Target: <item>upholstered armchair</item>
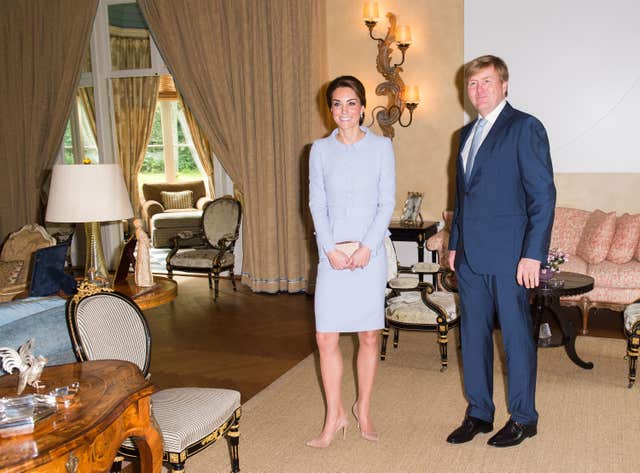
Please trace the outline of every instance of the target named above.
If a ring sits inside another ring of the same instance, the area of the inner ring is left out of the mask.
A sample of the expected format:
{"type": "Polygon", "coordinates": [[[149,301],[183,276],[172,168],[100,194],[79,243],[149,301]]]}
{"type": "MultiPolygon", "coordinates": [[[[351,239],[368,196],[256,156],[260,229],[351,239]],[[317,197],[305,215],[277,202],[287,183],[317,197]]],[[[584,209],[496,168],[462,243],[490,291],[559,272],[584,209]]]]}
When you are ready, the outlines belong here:
{"type": "Polygon", "coordinates": [[[208,203],[204,209],[202,219],[202,227],[196,232],[181,232],[171,240],[172,248],[166,259],[166,264],[168,275],[172,279],[174,269],[185,272],[204,273],[208,274],[210,289],[212,285],[212,277],[215,282],[214,301],[218,295],[219,276],[221,272],[228,271],[234,291],[237,290],[234,275],[234,263],[235,259],[234,250],[239,234],[240,223],[242,214],[242,208],[239,201],[229,196],[225,196],[208,203]],[[190,242],[196,240],[200,241],[200,246],[189,248],[183,248],[183,242],[190,242]]]}
{"type": "Polygon", "coordinates": [[[33,255],[36,250],[56,245],[56,241],[42,226],[35,224],[30,224],[24,226],[16,232],[10,234],[5,241],[0,254],[0,302],[9,301],[26,290],[31,277],[32,261],[33,255]]]}
{"type": "Polygon", "coordinates": [[[453,272],[435,263],[418,263],[410,267],[399,266],[394,246],[390,239],[386,237],[385,241],[388,263],[388,273],[387,292],[385,302],[385,327],[382,334],[381,360],[385,360],[388,339],[391,327],[394,331],[393,346],[397,349],[399,342],[399,331],[404,330],[436,332],[440,355],[441,365],[441,371],[446,370],[448,363],[447,355],[449,329],[459,324],[459,304],[453,272]],[[421,282],[415,277],[419,274],[432,275],[436,278],[436,285],[426,282],[421,282]]]}
{"type": "MultiPolygon", "coordinates": [[[[166,183],[145,183],[142,187],[143,200],[142,207],[142,216],[154,247],[169,247],[171,238],[184,231],[198,232],[201,227],[202,209],[211,200],[207,195],[204,181],[190,181],[188,182],[166,183]]],[[[197,243],[197,240],[193,242],[184,241],[183,245],[187,246],[192,243],[197,243]]]]}

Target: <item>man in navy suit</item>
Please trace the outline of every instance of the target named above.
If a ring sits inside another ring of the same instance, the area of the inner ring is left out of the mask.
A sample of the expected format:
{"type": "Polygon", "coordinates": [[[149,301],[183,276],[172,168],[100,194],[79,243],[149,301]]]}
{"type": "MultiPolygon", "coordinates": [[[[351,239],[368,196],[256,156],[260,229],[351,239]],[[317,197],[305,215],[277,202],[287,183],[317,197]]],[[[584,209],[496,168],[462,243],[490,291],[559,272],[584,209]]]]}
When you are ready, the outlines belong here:
{"type": "Polygon", "coordinates": [[[508,68],[499,57],[483,56],[466,63],[464,70],[467,94],[479,117],[462,129],[457,167],[457,182],[456,201],[449,245],[450,252],[449,263],[456,270],[461,304],[461,332],[464,384],[468,405],[466,416],[461,426],[452,432],[446,440],[451,443],[469,442],[476,434],[492,432],[495,407],[493,401],[493,337],[494,313],[499,319],[507,361],[509,422],[487,442],[500,448],[515,445],[537,434],[538,413],[535,408],[535,392],[537,359],[527,289],[538,286],[541,262],[546,261],[555,207],[555,190],[548,138],[543,125],[535,117],[512,108],[506,100],[508,85],[508,68]]]}

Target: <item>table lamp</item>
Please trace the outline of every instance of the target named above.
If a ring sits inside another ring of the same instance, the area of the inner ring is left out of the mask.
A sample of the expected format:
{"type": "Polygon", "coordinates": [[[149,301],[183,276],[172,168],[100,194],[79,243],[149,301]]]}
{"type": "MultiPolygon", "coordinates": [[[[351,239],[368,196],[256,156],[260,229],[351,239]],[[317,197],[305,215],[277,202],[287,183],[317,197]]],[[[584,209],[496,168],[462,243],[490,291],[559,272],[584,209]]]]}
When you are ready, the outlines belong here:
{"type": "Polygon", "coordinates": [[[125,185],[120,164],[80,164],[76,165],[62,164],[53,167],[45,221],[54,222],[85,223],[86,245],[85,279],[98,286],[109,286],[109,279],[103,251],[100,223],[132,218],[133,212],[128,193],[125,185]]]}

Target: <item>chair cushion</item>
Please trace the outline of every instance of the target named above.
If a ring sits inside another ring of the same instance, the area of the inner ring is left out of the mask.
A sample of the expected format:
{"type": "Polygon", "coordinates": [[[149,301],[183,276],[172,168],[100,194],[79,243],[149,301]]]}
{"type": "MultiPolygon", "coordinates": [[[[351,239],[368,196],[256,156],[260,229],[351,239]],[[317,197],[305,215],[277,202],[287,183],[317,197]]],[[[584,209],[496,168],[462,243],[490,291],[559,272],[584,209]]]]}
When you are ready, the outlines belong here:
{"type": "MultiPolygon", "coordinates": [[[[179,250],[170,260],[170,264],[177,267],[204,268],[213,268],[213,260],[219,251],[215,249],[202,249],[190,248],[188,249],[179,250]]],[[[232,265],[235,259],[233,253],[226,253],[222,260],[222,266],[232,265]]]]}
{"type": "MultiPolygon", "coordinates": [[[[408,292],[393,298],[389,299],[386,311],[386,317],[392,320],[408,324],[436,324],[437,313],[424,304],[421,297],[421,293],[417,292],[408,292]]],[[[450,322],[457,319],[459,314],[458,305],[459,303],[457,294],[443,291],[438,291],[429,295],[429,299],[434,303],[444,309],[447,313],[447,321],[450,322]]]]}
{"type": "Polygon", "coordinates": [[[388,281],[388,287],[396,289],[404,289],[417,288],[419,281],[417,278],[408,276],[400,277],[394,278],[388,281]]]}
{"type": "Polygon", "coordinates": [[[19,279],[24,266],[24,261],[0,261],[0,288],[13,284],[17,283],[19,279]]]}
{"type": "Polygon", "coordinates": [[[163,447],[165,452],[179,453],[213,433],[221,434],[227,427],[226,422],[240,406],[240,393],[234,390],[207,388],[171,388],[154,393],[151,398],[153,415],[157,422],[163,438],[163,447]]]}
{"type": "Polygon", "coordinates": [[[624,326],[627,333],[630,333],[632,328],[634,324],[640,320],[640,303],[636,303],[628,306],[627,307],[624,312],[624,326]]]}
{"type": "Polygon", "coordinates": [[[194,210],[186,210],[166,212],[153,215],[151,219],[152,227],[156,229],[163,228],[180,228],[189,227],[189,229],[194,228],[198,230],[201,230],[202,211],[193,209],[194,210]]]}
{"type": "Polygon", "coordinates": [[[633,257],[638,247],[638,241],[640,237],[640,214],[631,215],[627,213],[617,218],[615,233],[606,259],[612,262],[622,264],[629,262],[633,257]]]}
{"type": "MultiPolygon", "coordinates": [[[[615,212],[606,213],[600,210],[595,210],[590,215],[585,226],[579,243],[576,252],[577,255],[581,257],[589,264],[597,264],[603,262],[607,257],[613,238],[615,232],[616,218],[615,212]]],[[[558,247],[561,251],[570,252],[564,248],[558,247]]]]}
{"type": "Polygon", "coordinates": [[[194,195],[192,190],[185,190],[181,191],[173,192],[165,191],[161,191],[162,203],[165,209],[169,210],[172,209],[181,209],[194,208],[194,195]]]}

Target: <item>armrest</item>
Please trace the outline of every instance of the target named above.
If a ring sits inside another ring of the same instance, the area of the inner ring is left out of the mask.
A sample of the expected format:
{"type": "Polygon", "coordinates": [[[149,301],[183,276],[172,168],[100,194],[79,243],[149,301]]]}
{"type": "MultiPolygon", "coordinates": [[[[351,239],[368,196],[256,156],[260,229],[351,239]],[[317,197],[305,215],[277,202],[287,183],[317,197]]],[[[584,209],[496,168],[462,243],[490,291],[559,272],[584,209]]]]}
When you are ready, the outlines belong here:
{"type": "Polygon", "coordinates": [[[147,232],[151,233],[151,227],[150,222],[153,215],[164,212],[164,208],[162,204],[154,200],[147,200],[142,204],[142,208],[141,210],[143,219],[146,225],[147,232]]]}
{"type": "Polygon", "coordinates": [[[205,205],[210,202],[213,200],[205,196],[200,198],[199,198],[196,203],[196,208],[200,210],[203,210],[205,205]]]}

